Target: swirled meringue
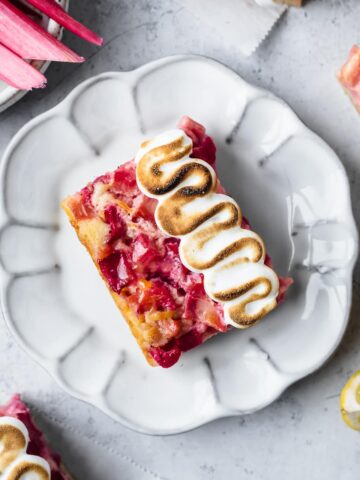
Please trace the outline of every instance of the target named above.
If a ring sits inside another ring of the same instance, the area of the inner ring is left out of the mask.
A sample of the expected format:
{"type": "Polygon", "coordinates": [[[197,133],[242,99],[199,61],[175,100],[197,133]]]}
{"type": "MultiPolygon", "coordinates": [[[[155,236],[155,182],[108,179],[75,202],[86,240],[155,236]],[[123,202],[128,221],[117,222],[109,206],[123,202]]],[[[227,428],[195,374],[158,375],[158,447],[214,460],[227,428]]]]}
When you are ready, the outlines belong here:
{"type": "Polygon", "coordinates": [[[240,208],[233,198],[218,192],[218,180],[214,169],[203,160],[191,158],[192,148],[192,140],[181,130],[176,129],[164,133],[142,144],[136,156],[136,173],[138,186],[145,195],[158,200],[155,217],[158,228],[170,236],[177,237],[181,240],[179,252],[182,263],[190,270],[204,274],[204,287],[209,297],[223,305],[225,322],[239,328],[245,328],[253,325],[276,306],[279,289],[279,281],[275,272],[265,264],[265,249],[262,239],[253,231],[241,228],[242,216],[240,208]]]}
{"type": "Polygon", "coordinates": [[[33,455],[26,454],[29,441],[29,434],[25,424],[16,418],[8,416],[0,417],[0,479],[3,480],[50,480],[50,467],[47,461],[41,457],[33,455]]]}

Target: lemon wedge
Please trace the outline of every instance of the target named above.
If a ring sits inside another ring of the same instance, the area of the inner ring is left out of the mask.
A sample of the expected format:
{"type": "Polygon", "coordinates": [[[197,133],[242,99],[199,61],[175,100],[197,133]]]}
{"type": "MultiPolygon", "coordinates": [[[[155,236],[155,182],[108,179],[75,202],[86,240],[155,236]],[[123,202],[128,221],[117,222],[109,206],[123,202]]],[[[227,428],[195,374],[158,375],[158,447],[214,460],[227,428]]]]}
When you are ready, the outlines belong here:
{"type": "Polygon", "coordinates": [[[340,402],[341,414],[343,419],[348,426],[353,429],[360,431],[360,369],[351,376],[345,385],[341,393],[340,398],[340,402]]]}

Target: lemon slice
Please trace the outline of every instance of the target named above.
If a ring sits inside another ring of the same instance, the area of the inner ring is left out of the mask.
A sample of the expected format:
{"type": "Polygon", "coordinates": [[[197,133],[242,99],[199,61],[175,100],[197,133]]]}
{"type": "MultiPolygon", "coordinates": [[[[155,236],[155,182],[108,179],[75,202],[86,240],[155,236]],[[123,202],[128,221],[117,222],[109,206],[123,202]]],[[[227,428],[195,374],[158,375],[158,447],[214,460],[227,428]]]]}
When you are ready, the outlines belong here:
{"type": "Polygon", "coordinates": [[[360,431],[360,370],[359,370],[353,374],[345,385],[341,393],[340,400],[340,405],[342,417],[343,419],[350,428],[360,431]]]}

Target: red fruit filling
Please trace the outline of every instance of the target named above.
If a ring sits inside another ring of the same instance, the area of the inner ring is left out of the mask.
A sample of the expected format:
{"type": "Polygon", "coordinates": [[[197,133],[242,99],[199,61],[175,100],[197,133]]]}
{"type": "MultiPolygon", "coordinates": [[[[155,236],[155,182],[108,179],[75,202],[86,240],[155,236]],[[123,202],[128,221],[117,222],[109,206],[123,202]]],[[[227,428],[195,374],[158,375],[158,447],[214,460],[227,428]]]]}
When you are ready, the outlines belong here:
{"type": "Polygon", "coordinates": [[[182,353],[180,348],[176,345],[175,340],[171,340],[171,341],[167,343],[164,347],[160,348],[150,348],[150,353],[159,366],[164,368],[168,368],[174,365],[179,359],[182,353]]]}
{"type": "Polygon", "coordinates": [[[139,233],[133,242],[132,260],[135,264],[139,263],[143,265],[148,265],[154,260],[158,257],[158,251],[154,242],[144,233],[139,233]]]}
{"type": "Polygon", "coordinates": [[[12,397],[8,404],[0,407],[0,417],[5,416],[9,416],[17,419],[23,422],[28,430],[30,439],[27,451],[28,454],[42,457],[48,462],[51,469],[51,480],[71,480],[71,477],[62,469],[60,456],[52,451],[47,443],[44,435],[37,427],[32,420],[30,412],[27,406],[22,401],[18,394],[12,397]]]}
{"type": "Polygon", "coordinates": [[[114,205],[108,205],[104,211],[104,215],[105,221],[110,227],[110,235],[109,242],[120,238],[124,236],[126,232],[126,224],[124,220],[120,214],[118,207],[114,205]]]}
{"type": "MultiPolygon", "coordinates": [[[[168,368],[177,362],[182,352],[194,348],[211,336],[219,332],[226,332],[229,327],[224,323],[222,306],[209,298],[205,293],[202,275],[188,270],[182,263],[179,256],[179,240],[165,236],[157,227],[154,216],[157,201],[144,196],[137,186],[134,160],[121,165],[115,172],[100,177],[83,189],[77,197],[79,205],[71,206],[73,212],[79,219],[100,218],[109,228],[103,247],[103,255],[98,260],[98,265],[110,288],[118,294],[126,295],[128,304],[140,319],[145,342],[152,357],[161,367],[168,368]],[[106,202],[94,203],[94,192],[99,182],[105,185],[106,202]]],[[[185,116],[178,125],[193,141],[193,156],[202,159],[215,167],[216,148],[212,139],[206,135],[204,127],[185,116]]],[[[281,279],[280,300],[290,281],[281,279]]],[[[247,220],[243,219],[242,228],[250,228],[247,220]]],[[[266,258],[266,263],[270,265],[270,259],[266,258]]]]}
{"type": "Polygon", "coordinates": [[[133,272],[131,263],[127,260],[126,256],[123,252],[115,251],[103,259],[98,262],[101,271],[104,276],[107,280],[112,290],[117,293],[121,292],[122,288],[129,284],[133,277],[132,270],[133,272]]]}

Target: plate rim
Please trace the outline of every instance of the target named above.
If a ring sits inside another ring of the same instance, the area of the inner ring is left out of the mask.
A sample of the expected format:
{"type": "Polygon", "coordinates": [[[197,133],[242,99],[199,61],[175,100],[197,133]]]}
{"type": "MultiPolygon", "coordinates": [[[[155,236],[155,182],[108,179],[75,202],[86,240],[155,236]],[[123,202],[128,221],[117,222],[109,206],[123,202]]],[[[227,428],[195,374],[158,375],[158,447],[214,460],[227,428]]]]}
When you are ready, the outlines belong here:
{"type": "Polygon", "coordinates": [[[37,125],[41,123],[58,111],[64,111],[80,93],[93,83],[105,78],[120,78],[131,86],[148,73],[169,64],[190,60],[194,60],[210,64],[241,83],[269,98],[275,99],[290,110],[295,116],[298,122],[325,147],[332,152],[334,160],[337,164],[344,179],[344,196],[347,200],[347,215],[348,225],[351,229],[355,246],[355,253],[346,270],[346,285],[348,289],[347,305],[344,309],[343,321],[336,340],[325,356],[309,368],[296,374],[283,374],[284,381],[274,390],[274,394],[262,404],[256,408],[245,411],[236,409],[232,409],[219,405],[187,425],[173,429],[161,429],[157,430],[141,426],[119,414],[111,410],[99,396],[80,393],[68,386],[57,374],[56,363],[46,358],[42,358],[23,342],[10,318],[7,308],[6,290],[13,275],[8,275],[0,264],[0,301],[1,313],[5,323],[16,343],[45,370],[50,374],[60,388],[72,397],[94,406],[114,420],[135,431],[151,435],[170,435],[187,432],[217,419],[252,413],[266,407],[278,399],[291,385],[315,372],[331,358],[339,346],[349,322],[352,299],[351,282],[359,248],[359,236],[353,213],[350,191],[350,185],[345,168],[337,154],[321,137],[305,125],[290,106],[284,100],[265,89],[255,86],[243,79],[240,75],[225,64],[209,57],[195,54],[189,55],[184,54],[167,56],[147,63],[137,68],[126,71],[111,71],[102,73],[89,78],[76,86],[55,106],[32,119],[23,126],[13,137],[4,152],[0,166],[0,184],[2,193],[0,201],[0,236],[9,223],[9,218],[6,213],[3,204],[5,188],[5,174],[13,151],[16,147],[19,140],[37,125]]]}

